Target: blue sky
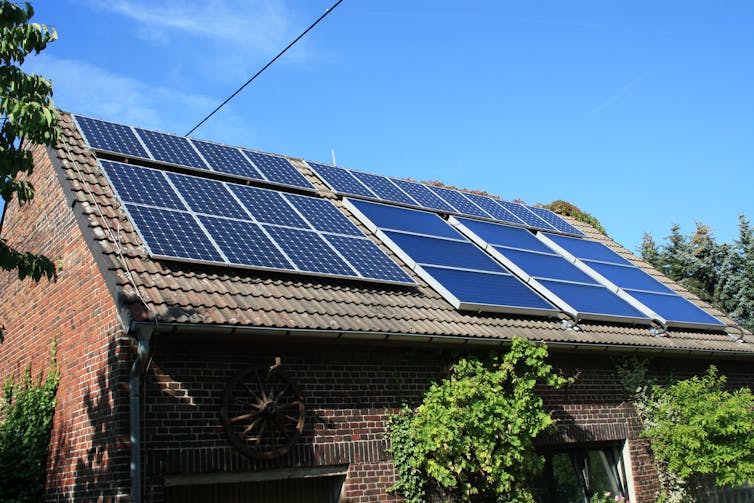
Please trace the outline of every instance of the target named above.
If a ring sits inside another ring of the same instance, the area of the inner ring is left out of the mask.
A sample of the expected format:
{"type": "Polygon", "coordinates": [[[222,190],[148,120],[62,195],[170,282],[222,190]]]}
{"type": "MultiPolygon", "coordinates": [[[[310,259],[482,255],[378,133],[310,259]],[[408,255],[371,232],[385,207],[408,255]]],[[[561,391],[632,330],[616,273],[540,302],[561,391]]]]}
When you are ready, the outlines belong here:
{"type": "MultiPolygon", "coordinates": [[[[689,233],[697,220],[710,225],[718,239],[728,241],[736,237],[739,213],[754,216],[754,3],[742,1],[545,1],[347,0],[291,51],[193,136],[321,161],[330,161],[333,148],[340,166],[423,180],[433,179],[532,203],[564,199],[597,216],[613,238],[634,251],[646,231],[661,239],[675,222],[689,233]]],[[[26,68],[53,78],[56,103],[65,110],[182,135],[331,5],[332,0],[249,0],[242,2],[179,0],[36,0],[37,21],[56,26],[60,39],[41,55],[30,60],[26,68]]]]}

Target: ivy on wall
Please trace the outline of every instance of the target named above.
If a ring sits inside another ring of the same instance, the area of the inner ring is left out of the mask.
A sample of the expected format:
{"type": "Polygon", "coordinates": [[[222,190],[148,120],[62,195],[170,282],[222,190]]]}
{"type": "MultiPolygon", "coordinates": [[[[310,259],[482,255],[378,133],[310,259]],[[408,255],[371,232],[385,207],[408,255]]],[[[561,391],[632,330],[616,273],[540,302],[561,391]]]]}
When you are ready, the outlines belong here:
{"type": "Polygon", "coordinates": [[[0,401],[0,502],[27,503],[40,501],[44,487],[46,459],[56,401],[56,395],[59,379],[59,374],[55,359],[53,347],[52,362],[46,376],[34,380],[29,367],[18,380],[10,380],[5,383],[0,401]]]}

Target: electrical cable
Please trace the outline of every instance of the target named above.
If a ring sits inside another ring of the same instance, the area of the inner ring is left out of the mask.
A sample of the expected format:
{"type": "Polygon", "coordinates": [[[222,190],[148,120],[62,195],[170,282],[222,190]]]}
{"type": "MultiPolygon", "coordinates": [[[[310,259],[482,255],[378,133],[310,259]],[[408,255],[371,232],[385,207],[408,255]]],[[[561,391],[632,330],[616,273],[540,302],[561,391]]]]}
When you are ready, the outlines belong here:
{"type": "Polygon", "coordinates": [[[188,136],[205,123],[210,118],[237,95],[268,68],[311,30],[321,21],[331,13],[343,0],[337,0],[329,9],[296,38],[255,74],[219,105],[183,136],[188,136]]]}

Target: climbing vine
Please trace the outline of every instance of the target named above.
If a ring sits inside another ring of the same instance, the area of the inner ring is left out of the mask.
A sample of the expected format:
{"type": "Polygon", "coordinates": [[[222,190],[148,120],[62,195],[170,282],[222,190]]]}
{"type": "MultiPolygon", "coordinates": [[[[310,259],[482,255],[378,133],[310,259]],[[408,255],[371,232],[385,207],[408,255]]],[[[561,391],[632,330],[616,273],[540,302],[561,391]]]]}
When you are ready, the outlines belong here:
{"type": "Polygon", "coordinates": [[[51,366],[45,377],[33,378],[29,367],[18,380],[10,380],[5,383],[0,401],[0,502],[28,503],[40,501],[44,485],[47,452],[56,400],[56,392],[59,380],[59,375],[53,346],[51,366]]]}
{"type": "Polygon", "coordinates": [[[486,361],[473,357],[462,358],[452,366],[446,379],[432,385],[417,408],[404,407],[400,413],[391,417],[389,432],[398,480],[390,490],[400,493],[409,503],[425,502],[432,500],[473,502],[477,501],[534,502],[528,484],[543,466],[543,458],[535,451],[533,439],[553,424],[553,420],[544,409],[542,399],[534,392],[538,383],[553,388],[560,388],[571,381],[554,372],[548,363],[546,347],[517,337],[505,355],[492,354],[486,361]]]}

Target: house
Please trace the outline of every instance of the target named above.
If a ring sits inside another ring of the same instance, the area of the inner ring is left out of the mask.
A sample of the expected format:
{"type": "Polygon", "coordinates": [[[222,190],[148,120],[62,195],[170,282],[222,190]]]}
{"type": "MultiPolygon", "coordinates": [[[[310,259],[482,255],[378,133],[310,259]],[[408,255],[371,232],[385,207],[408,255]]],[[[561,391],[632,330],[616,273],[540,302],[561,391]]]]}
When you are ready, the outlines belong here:
{"type": "Polygon", "coordinates": [[[572,387],[544,394],[546,405],[558,421],[557,431],[537,441],[549,460],[542,487],[572,478],[576,482],[562,490],[583,490],[570,461],[592,458],[592,475],[638,502],[653,501],[659,486],[655,464],[637,416],[615,374],[614,358],[633,355],[651,356],[655,374],[689,375],[715,363],[734,385],[753,383],[754,337],[594,229],[571,219],[514,207],[509,210],[450,191],[443,193],[314,163],[182,138],[63,113],[59,146],[34,149],[36,201],[30,206],[7,205],[1,236],[19,248],[43,253],[55,259],[59,272],[54,283],[19,281],[12,273],[0,276],[5,342],[0,345],[0,379],[16,375],[28,364],[36,372],[46,369],[51,342],[55,339],[61,376],[48,462],[47,501],[401,501],[385,490],[396,480],[384,428],[389,414],[405,402],[415,402],[460,351],[504,350],[514,336],[547,342],[554,367],[578,378],[572,387]],[[500,228],[489,223],[521,211],[533,220],[504,228],[521,246],[484,246],[500,228]],[[544,261],[527,262],[529,245],[559,264],[552,273],[529,274],[544,261]],[[429,212],[410,209],[421,193],[437,199],[429,212]],[[655,299],[676,307],[665,317],[646,307],[655,299]],[[590,262],[583,243],[612,258],[590,262]],[[561,273],[585,278],[567,284],[546,280],[561,273]],[[486,204],[495,218],[467,218],[486,204]],[[446,267],[431,255],[448,246],[446,267]],[[418,225],[422,232],[395,232],[396,227],[418,225]],[[453,261],[467,259],[484,265],[465,267],[453,261]],[[632,289],[633,280],[656,286],[632,289]],[[611,276],[611,267],[631,277],[611,276]],[[548,225],[549,233],[527,231],[548,225]],[[381,187],[394,193],[375,197],[381,187]],[[246,211],[270,214],[251,218],[246,211]],[[284,222],[267,226],[265,218],[284,222]],[[437,233],[455,236],[443,242],[437,233]]]}

